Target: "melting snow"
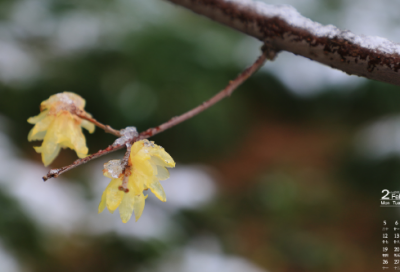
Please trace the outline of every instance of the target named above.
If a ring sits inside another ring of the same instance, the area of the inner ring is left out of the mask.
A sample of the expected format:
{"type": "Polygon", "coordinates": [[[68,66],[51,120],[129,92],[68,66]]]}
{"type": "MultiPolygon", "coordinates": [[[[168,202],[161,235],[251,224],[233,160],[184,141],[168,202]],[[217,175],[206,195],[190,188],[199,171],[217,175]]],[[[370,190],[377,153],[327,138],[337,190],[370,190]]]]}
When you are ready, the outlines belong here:
{"type": "Polygon", "coordinates": [[[113,178],[118,178],[120,174],[121,174],[123,169],[122,168],[122,160],[116,159],[117,160],[112,160],[104,164],[104,169],[108,171],[113,178]]]}
{"type": "Polygon", "coordinates": [[[134,126],[130,127],[126,127],[125,129],[120,130],[120,132],[122,136],[114,141],[113,146],[114,144],[114,146],[123,144],[132,139],[138,136],[138,133],[136,127],[132,127],[134,126]]]}

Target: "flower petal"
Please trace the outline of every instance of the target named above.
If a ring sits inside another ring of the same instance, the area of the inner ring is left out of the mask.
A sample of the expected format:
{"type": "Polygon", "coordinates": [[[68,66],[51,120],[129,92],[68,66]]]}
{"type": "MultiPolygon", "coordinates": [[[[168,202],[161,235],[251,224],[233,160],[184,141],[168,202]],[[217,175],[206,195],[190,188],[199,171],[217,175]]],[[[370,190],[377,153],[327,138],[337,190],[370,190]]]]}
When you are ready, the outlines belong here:
{"type": "Polygon", "coordinates": [[[152,180],[153,176],[149,176],[136,173],[133,173],[130,177],[129,175],[128,184],[128,189],[134,193],[134,195],[138,195],[141,193],[148,187],[147,184],[152,180]]]}
{"type": "Polygon", "coordinates": [[[48,112],[48,110],[46,110],[42,111],[39,115],[32,117],[31,117],[26,121],[31,124],[35,124],[40,121],[47,116],[48,112]]]}
{"type": "Polygon", "coordinates": [[[138,220],[141,216],[144,209],[145,203],[145,198],[142,192],[140,195],[134,197],[134,206],[135,220],[138,221],[138,220]]]}
{"type": "Polygon", "coordinates": [[[144,146],[143,141],[137,141],[132,145],[131,150],[131,152],[130,155],[132,159],[143,147],[144,146]]]}
{"type": "Polygon", "coordinates": [[[47,166],[52,163],[52,162],[58,155],[61,149],[59,145],[55,144],[54,146],[53,144],[51,149],[48,144],[46,147],[43,143],[42,146],[38,147],[34,147],[34,148],[37,153],[41,153],[42,161],[45,167],[46,166],[47,166]]]}
{"type": "Polygon", "coordinates": [[[158,180],[165,180],[169,178],[170,176],[169,172],[165,167],[158,165],[157,166],[157,174],[156,176],[158,180]]]}
{"type": "Polygon", "coordinates": [[[58,122],[57,117],[56,118],[50,125],[44,138],[42,145],[39,147],[34,147],[36,151],[37,152],[42,154],[42,160],[45,166],[47,166],[56,158],[59,153],[61,146],[59,143],[60,133],[60,125],[63,125],[62,124],[58,122]]]}
{"type": "Polygon", "coordinates": [[[82,119],[81,126],[87,130],[90,132],[88,133],[93,133],[95,130],[95,125],[92,123],[86,120],[82,119]]]}
{"type": "Polygon", "coordinates": [[[169,171],[164,167],[160,165],[154,164],[152,160],[150,162],[153,168],[153,175],[159,180],[164,180],[168,179],[170,175],[169,176],[169,171]]]}
{"type": "Polygon", "coordinates": [[[98,209],[98,213],[101,213],[104,209],[106,206],[106,190],[105,190],[102,195],[102,196],[98,209]]]}
{"type": "Polygon", "coordinates": [[[55,128],[53,133],[56,134],[57,142],[63,147],[67,147],[76,151],[78,157],[82,158],[86,156],[88,152],[86,145],[86,141],[81,128],[79,124],[79,120],[75,119],[73,115],[67,111],[59,113],[56,118],[55,122],[57,122],[57,126],[55,128]]]}
{"type": "Polygon", "coordinates": [[[131,160],[133,168],[133,172],[138,174],[143,175],[150,177],[151,177],[154,175],[154,171],[152,165],[149,161],[150,160],[144,160],[139,157],[140,156],[136,156],[132,159],[131,160]]]}
{"type": "Polygon", "coordinates": [[[79,131],[76,131],[75,137],[71,139],[71,141],[74,147],[73,149],[75,150],[77,155],[79,158],[83,158],[87,156],[88,152],[88,149],[86,145],[86,141],[85,137],[82,132],[80,128],[79,131]]]}
{"type": "Polygon", "coordinates": [[[133,211],[134,211],[134,203],[135,199],[134,197],[134,193],[130,191],[131,192],[125,193],[121,203],[119,207],[119,211],[121,219],[123,223],[127,223],[129,221],[133,211]]]}
{"type": "Polygon", "coordinates": [[[34,134],[32,133],[33,131],[33,129],[29,132],[28,137],[28,141],[30,141],[43,140],[47,132],[45,131],[38,132],[34,134]]]}
{"type": "Polygon", "coordinates": [[[28,141],[41,140],[43,140],[45,136],[47,130],[54,120],[54,116],[46,116],[46,117],[41,120],[42,121],[37,122],[35,126],[31,129],[28,135],[28,141]]]}
{"type": "Polygon", "coordinates": [[[153,149],[150,154],[151,154],[151,159],[155,164],[160,165],[166,167],[171,167],[169,168],[175,167],[175,163],[171,156],[162,148],[157,148],[159,149],[153,149]]]}
{"type": "Polygon", "coordinates": [[[162,186],[158,180],[156,179],[158,178],[154,178],[152,182],[148,183],[147,185],[150,189],[156,196],[158,198],[162,201],[165,202],[166,200],[166,196],[162,186]]]}
{"type": "Polygon", "coordinates": [[[125,193],[123,191],[119,190],[119,186],[121,185],[122,181],[121,179],[112,179],[105,191],[106,191],[106,205],[109,211],[112,213],[117,209],[121,202],[123,198],[125,193]]]}

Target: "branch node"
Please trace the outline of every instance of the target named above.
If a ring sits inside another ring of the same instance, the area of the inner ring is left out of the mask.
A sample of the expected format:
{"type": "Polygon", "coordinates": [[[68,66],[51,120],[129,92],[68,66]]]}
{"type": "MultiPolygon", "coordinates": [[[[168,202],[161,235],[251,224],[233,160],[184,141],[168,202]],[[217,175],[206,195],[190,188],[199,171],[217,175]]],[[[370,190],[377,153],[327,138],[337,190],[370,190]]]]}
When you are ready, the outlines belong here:
{"type": "Polygon", "coordinates": [[[268,60],[273,61],[276,57],[279,52],[269,41],[265,41],[261,48],[261,50],[268,60]]]}

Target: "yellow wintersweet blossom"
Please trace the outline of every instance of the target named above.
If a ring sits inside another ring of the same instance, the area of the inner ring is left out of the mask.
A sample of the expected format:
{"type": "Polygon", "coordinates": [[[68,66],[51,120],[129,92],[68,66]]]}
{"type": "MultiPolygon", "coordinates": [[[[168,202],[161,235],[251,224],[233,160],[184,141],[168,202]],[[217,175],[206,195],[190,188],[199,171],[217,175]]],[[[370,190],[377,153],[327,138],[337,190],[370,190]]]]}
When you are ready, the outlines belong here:
{"type": "Polygon", "coordinates": [[[71,112],[78,110],[84,111],[85,100],[78,95],[70,92],[64,92],[50,96],[50,98],[42,102],[40,108],[41,113],[39,115],[29,118],[28,122],[35,125],[28,134],[28,141],[43,140],[41,147],[34,147],[37,153],[41,153],[43,162],[45,166],[49,165],[57,156],[61,148],[67,147],[76,151],[78,157],[82,158],[86,156],[88,152],[86,144],[86,140],[81,127],[83,127],[93,134],[95,128],[94,124],[86,120],[80,118],[71,112]]]}
{"type": "Polygon", "coordinates": [[[103,193],[99,207],[99,213],[103,211],[106,206],[112,214],[119,206],[119,212],[123,223],[128,222],[134,210],[136,221],[140,218],[144,208],[146,196],[144,196],[143,191],[149,189],[162,201],[166,202],[166,195],[159,181],[164,180],[169,178],[169,173],[166,167],[172,168],[175,167],[175,163],[171,156],[161,147],[147,140],[136,141],[132,146],[128,162],[124,172],[120,160],[115,160],[105,164],[104,175],[112,179],[103,193]]]}

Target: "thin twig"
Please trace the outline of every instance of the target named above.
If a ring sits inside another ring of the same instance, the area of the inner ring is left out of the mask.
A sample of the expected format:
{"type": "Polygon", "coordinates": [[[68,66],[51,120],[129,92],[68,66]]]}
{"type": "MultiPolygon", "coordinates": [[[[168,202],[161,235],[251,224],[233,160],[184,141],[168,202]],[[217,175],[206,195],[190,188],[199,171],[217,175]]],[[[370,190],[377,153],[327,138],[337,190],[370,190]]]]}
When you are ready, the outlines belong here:
{"type": "Polygon", "coordinates": [[[122,160],[121,167],[125,170],[129,163],[130,154],[132,145],[131,143],[126,143],[126,149],[127,149],[124,156],[122,160]]]}
{"type": "Polygon", "coordinates": [[[229,82],[226,88],[221,91],[211,98],[195,108],[179,116],[173,118],[157,127],[149,129],[141,133],[136,137],[120,145],[109,145],[106,149],[98,151],[98,152],[82,159],[79,159],[70,165],[57,169],[50,170],[47,175],[42,178],[45,181],[51,178],[55,178],[64,173],[76,167],[94,159],[125,147],[128,142],[132,144],[137,141],[148,138],[166,130],[198,114],[226,97],[230,96],[234,90],[253,74],[263,65],[267,58],[269,58],[274,55],[271,51],[263,50],[263,53],[251,66],[247,68],[233,80],[229,82]]]}
{"type": "Polygon", "coordinates": [[[70,165],[66,166],[56,169],[52,169],[48,172],[49,173],[41,178],[45,181],[51,178],[55,178],[64,173],[76,167],[86,163],[90,161],[99,157],[107,154],[121,149],[125,147],[125,146],[126,145],[123,144],[119,145],[111,145],[106,148],[84,158],[76,160],[70,165]]]}
{"type": "Polygon", "coordinates": [[[265,51],[253,64],[253,65],[244,70],[238,77],[231,81],[229,83],[226,88],[221,91],[211,98],[195,108],[179,116],[174,117],[167,122],[157,127],[149,129],[139,134],[140,139],[148,138],[166,130],[186,120],[191,118],[196,115],[218,102],[224,98],[230,96],[235,89],[239,86],[261,67],[264,63],[267,58],[267,54],[265,51]]]}
{"type": "Polygon", "coordinates": [[[85,113],[85,112],[78,110],[77,109],[74,113],[79,117],[88,121],[94,124],[98,127],[102,129],[107,133],[109,133],[115,135],[115,136],[120,137],[122,136],[120,132],[119,131],[114,129],[110,126],[109,125],[105,125],[101,123],[95,119],[85,113]]]}
{"type": "Polygon", "coordinates": [[[132,144],[128,143],[126,145],[126,152],[122,160],[121,166],[123,170],[122,172],[123,174],[122,185],[118,187],[119,189],[120,190],[125,192],[125,193],[129,192],[128,185],[129,176],[131,175],[131,171],[130,156],[132,144]]]}

